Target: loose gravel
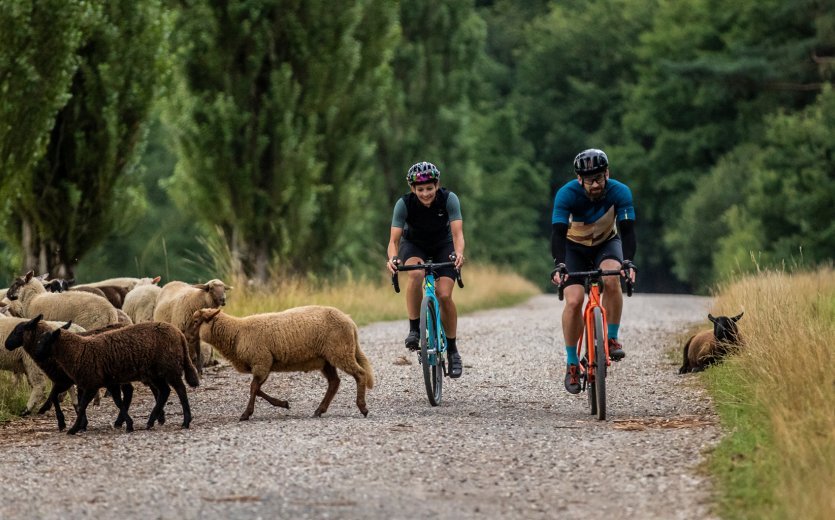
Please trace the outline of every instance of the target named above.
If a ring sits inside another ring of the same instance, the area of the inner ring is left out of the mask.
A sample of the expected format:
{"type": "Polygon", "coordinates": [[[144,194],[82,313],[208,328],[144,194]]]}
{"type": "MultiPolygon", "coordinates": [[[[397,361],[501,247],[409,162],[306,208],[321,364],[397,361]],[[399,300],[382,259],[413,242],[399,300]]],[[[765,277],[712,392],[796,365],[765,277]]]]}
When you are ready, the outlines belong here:
{"type": "Polygon", "coordinates": [[[189,430],[181,430],[182,413],[175,395],[168,401],[166,425],[148,431],[141,429],[152,406],[150,392],[138,387],[131,411],[139,430],[130,434],[111,428],[117,410],[109,400],[89,410],[89,431],[72,437],[57,431],[53,414],[20,420],[0,427],[0,518],[178,518],[564,518],[710,518],[710,481],[697,469],[705,453],[721,436],[709,398],[691,376],[677,376],[678,361],[666,353],[680,344],[677,335],[692,322],[703,322],[710,301],[706,298],[676,295],[638,295],[626,301],[621,336],[628,357],[611,369],[607,382],[609,420],[602,422],[589,415],[585,395],[571,396],[563,390],[564,352],[560,323],[562,304],[553,295],[541,295],[513,308],[481,312],[459,318],[459,342],[465,365],[464,377],[445,381],[443,401],[439,408],[428,405],[418,360],[402,346],[407,322],[379,323],[361,328],[360,340],[375,369],[376,387],[368,393],[369,417],[363,418],[355,405],[355,382],[346,375],[329,411],[319,419],[311,417],[327,386],[319,373],[273,374],[264,389],[267,393],[290,401],[291,410],[274,408],[260,398],[250,421],[238,421],[248,398],[249,378],[225,364],[206,370],[201,387],[189,392],[194,418],[189,430]]]}

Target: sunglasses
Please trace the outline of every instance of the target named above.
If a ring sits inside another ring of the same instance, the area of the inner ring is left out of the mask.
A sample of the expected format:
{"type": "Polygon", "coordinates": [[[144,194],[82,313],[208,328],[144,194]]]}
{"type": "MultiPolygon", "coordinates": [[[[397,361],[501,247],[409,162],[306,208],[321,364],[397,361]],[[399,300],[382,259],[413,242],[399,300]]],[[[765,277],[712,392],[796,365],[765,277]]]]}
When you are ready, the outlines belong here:
{"type": "Polygon", "coordinates": [[[583,184],[590,186],[594,184],[598,184],[602,185],[605,180],[605,174],[601,173],[592,177],[583,177],[582,180],[583,184]]]}

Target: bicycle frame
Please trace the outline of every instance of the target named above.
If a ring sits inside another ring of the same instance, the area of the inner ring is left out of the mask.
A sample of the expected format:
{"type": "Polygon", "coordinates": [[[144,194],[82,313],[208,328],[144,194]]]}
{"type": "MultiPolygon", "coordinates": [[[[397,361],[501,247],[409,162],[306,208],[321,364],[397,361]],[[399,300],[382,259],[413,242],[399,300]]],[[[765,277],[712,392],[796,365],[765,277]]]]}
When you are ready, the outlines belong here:
{"type": "Polygon", "coordinates": [[[597,361],[595,357],[594,338],[594,309],[599,308],[602,314],[603,322],[603,341],[605,352],[605,362],[606,366],[610,366],[611,362],[609,358],[608,343],[607,316],[606,311],[602,304],[599,285],[600,281],[593,280],[588,283],[586,292],[588,297],[583,313],[584,321],[584,331],[583,335],[578,343],[578,355],[581,354],[581,345],[584,339],[585,339],[589,368],[590,372],[589,383],[593,383],[595,372],[592,368],[597,366],[597,361]]]}

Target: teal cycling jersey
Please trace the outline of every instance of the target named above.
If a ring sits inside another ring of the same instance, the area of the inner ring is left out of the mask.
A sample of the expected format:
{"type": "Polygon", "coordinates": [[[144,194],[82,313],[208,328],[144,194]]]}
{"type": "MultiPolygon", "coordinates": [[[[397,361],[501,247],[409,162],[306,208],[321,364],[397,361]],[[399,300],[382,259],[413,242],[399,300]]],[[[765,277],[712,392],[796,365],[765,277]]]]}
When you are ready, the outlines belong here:
{"type": "Polygon", "coordinates": [[[573,242],[588,246],[596,246],[614,237],[617,233],[616,222],[636,219],[631,190],[624,184],[613,179],[608,179],[603,195],[599,199],[591,201],[582,185],[576,180],[569,181],[556,192],[552,217],[552,224],[569,224],[567,238],[573,242]]]}

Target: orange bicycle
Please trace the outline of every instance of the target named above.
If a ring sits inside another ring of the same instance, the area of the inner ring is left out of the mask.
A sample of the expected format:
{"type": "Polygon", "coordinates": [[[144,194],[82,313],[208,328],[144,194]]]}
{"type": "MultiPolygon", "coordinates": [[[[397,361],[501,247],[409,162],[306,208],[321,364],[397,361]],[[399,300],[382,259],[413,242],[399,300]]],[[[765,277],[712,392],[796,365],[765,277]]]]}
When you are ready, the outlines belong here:
{"type": "MultiPolygon", "coordinates": [[[[583,335],[577,345],[578,357],[580,357],[581,389],[587,392],[591,415],[597,415],[598,420],[606,420],[606,381],[607,369],[611,364],[609,356],[606,312],[601,302],[602,278],[606,276],[621,276],[621,270],[606,270],[598,269],[591,271],[569,272],[568,277],[583,278],[585,292],[588,297],[583,313],[584,329],[583,335]]],[[[624,277],[627,296],[632,296],[633,285],[631,277],[624,277]]],[[[563,300],[564,283],[557,286],[559,299],[563,300]]]]}

